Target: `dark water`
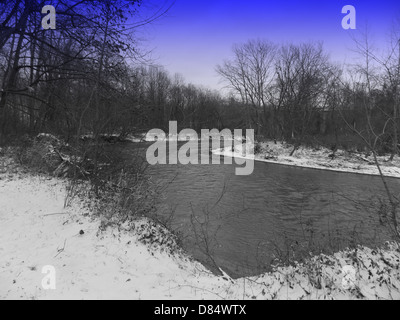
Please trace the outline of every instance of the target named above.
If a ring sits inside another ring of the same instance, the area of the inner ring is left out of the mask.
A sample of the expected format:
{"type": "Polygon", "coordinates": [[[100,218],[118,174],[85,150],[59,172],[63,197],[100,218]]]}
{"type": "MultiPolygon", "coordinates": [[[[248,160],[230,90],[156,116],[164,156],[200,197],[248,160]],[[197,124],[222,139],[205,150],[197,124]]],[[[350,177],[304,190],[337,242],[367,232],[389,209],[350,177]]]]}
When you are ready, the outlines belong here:
{"type": "MultiPolygon", "coordinates": [[[[168,219],[173,211],[172,227],[184,236],[183,244],[186,250],[213,270],[218,266],[233,277],[245,276],[258,274],[270,268],[271,263],[276,262],[276,258],[283,262],[292,262],[306,257],[311,253],[336,251],[356,244],[377,245],[392,238],[388,228],[381,224],[377,210],[380,198],[385,199],[385,194],[380,177],[373,176],[334,172],[256,162],[253,174],[249,176],[235,176],[235,165],[159,165],[151,167],[149,171],[153,179],[164,186],[159,214],[168,219]]],[[[390,186],[395,190],[400,190],[400,179],[389,179],[390,186]]]]}

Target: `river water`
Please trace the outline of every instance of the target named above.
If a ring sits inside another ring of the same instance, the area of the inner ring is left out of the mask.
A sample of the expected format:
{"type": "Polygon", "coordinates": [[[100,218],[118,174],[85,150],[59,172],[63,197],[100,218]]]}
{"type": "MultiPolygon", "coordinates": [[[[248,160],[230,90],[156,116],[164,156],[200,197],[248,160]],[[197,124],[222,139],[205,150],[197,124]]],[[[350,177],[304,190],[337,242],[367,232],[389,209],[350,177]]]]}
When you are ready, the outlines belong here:
{"type": "MultiPolygon", "coordinates": [[[[155,182],[164,186],[160,197],[158,214],[171,221],[173,229],[181,234],[184,248],[197,259],[214,271],[220,268],[234,278],[259,274],[270,269],[271,264],[299,261],[315,253],[324,252],[328,253],[359,244],[375,246],[391,239],[391,235],[387,227],[381,223],[378,212],[380,198],[385,200],[385,194],[380,177],[374,176],[318,170],[258,162],[256,162],[253,174],[248,176],[235,176],[235,165],[158,165],[150,167],[149,172],[155,182]]],[[[400,190],[400,179],[389,178],[389,185],[396,190],[400,190]]],[[[140,149],[150,145],[141,143],[140,149]]],[[[135,145],[126,148],[139,148],[135,145]]]]}

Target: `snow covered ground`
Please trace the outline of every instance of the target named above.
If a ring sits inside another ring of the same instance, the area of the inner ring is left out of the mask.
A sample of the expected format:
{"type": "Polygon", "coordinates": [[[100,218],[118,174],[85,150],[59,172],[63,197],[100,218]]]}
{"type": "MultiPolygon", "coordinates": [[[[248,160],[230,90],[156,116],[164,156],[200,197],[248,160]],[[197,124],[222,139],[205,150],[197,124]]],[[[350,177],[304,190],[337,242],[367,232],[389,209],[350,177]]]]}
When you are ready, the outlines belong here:
{"type": "Polygon", "coordinates": [[[164,247],[162,239],[157,242],[153,239],[165,237],[166,231],[143,218],[121,228],[111,227],[101,231],[101,218],[94,216],[85,199],[75,199],[69,207],[64,209],[67,181],[19,173],[15,174],[3,173],[0,177],[0,299],[359,299],[400,299],[400,250],[398,244],[389,244],[384,248],[375,250],[363,248],[341,252],[331,256],[318,255],[305,264],[290,267],[278,268],[275,272],[253,277],[233,280],[226,275],[214,276],[203,266],[179,250],[172,254],[164,247]],[[47,286],[52,283],[43,280],[54,275],[55,289],[47,286]],[[144,244],[143,239],[150,239],[159,245],[144,244]],[[54,267],[55,275],[47,270],[45,266],[54,267]]]}
{"type": "MultiPolygon", "coordinates": [[[[372,155],[366,156],[360,153],[351,153],[341,150],[336,151],[334,158],[331,159],[332,151],[325,148],[313,149],[301,147],[290,157],[293,146],[289,144],[279,142],[275,143],[271,141],[261,143],[261,152],[255,155],[254,158],[257,161],[310,168],[363,174],[378,175],[379,172],[372,155]]],[[[385,176],[396,177],[400,178],[400,157],[396,156],[392,161],[388,161],[389,156],[380,156],[378,159],[380,163],[382,171],[385,176]]],[[[233,152],[231,146],[213,151],[214,154],[226,156],[253,159],[251,156],[243,156],[240,144],[233,152]]]]}

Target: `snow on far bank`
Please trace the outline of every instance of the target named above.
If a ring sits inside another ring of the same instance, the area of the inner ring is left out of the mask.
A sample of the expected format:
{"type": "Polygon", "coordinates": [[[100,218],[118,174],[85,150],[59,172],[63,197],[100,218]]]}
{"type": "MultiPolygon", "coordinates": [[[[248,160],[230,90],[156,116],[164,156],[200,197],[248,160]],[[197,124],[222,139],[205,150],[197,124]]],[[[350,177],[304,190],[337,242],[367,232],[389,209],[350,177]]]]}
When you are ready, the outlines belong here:
{"type": "MultiPolygon", "coordinates": [[[[230,134],[222,132],[210,130],[207,134],[198,134],[194,132],[174,134],[160,133],[162,132],[157,133],[153,132],[142,133],[123,135],[117,133],[109,134],[101,134],[100,137],[106,140],[111,141],[129,142],[136,143],[146,142],[167,141],[178,141],[176,142],[194,141],[224,139],[227,141],[231,141],[236,140],[241,142],[247,138],[245,136],[241,137],[236,137],[230,134]]],[[[96,136],[93,134],[84,134],[79,137],[83,140],[93,140],[96,136]]],[[[39,137],[55,137],[49,134],[42,133],[37,136],[39,137]]]]}
{"type": "Polygon", "coordinates": [[[185,132],[177,134],[161,134],[161,136],[153,132],[149,132],[143,135],[142,141],[150,142],[154,142],[159,140],[164,141],[177,141],[181,142],[190,141],[213,140],[220,140],[222,139],[226,141],[231,141],[236,140],[241,142],[247,138],[244,136],[235,136],[230,133],[216,130],[205,130],[208,132],[203,134],[198,134],[194,132],[186,133],[185,132]]]}
{"type": "Polygon", "coordinates": [[[85,201],[74,201],[71,207],[64,209],[67,182],[60,180],[26,175],[9,179],[4,175],[0,175],[0,299],[354,299],[358,298],[375,299],[400,299],[399,247],[394,244],[379,250],[364,248],[346,251],[330,256],[323,255],[312,258],[308,264],[281,268],[274,272],[255,277],[232,280],[227,275],[215,276],[203,266],[181,253],[170,255],[165,251],[152,248],[139,241],[143,227],[149,222],[143,218],[135,222],[135,228],[108,228],[105,232],[99,229],[101,219],[92,215],[85,201]],[[54,266],[56,273],[56,290],[45,290],[42,286],[42,280],[47,275],[42,273],[42,267],[54,266]],[[355,274],[350,276],[351,285],[344,281],[348,264],[355,274]]]}
{"type": "MultiPolygon", "coordinates": [[[[323,147],[316,149],[301,147],[296,151],[293,156],[289,156],[294,147],[289,144],[278,142],[264,142],[260,144],[261,152],[253,156],[243,156],[240,144],[233,152],[232,147],[227,147],[211,151],[217,155],[250,159],[263,162],[317,169],[373,175],[379,175],[379,171],[374,162],[373,155],[366,156],[360,153],[350,153],[342,150],[338,150],[332,159],[332,151],[323,147]]],[[[392,161],[388,161],[389,156],[379,156],[378,160],[381,166],[382,173],[386,176],[400,178],[400,157],[396,155],[392,161]]]]}

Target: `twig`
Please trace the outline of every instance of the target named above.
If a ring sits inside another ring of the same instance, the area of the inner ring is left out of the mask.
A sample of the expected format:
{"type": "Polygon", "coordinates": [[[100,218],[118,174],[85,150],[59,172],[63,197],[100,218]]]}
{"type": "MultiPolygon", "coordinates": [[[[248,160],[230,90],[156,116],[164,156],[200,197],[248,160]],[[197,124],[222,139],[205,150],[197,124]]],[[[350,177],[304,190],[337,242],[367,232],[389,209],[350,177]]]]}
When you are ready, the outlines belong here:
{"type": "Polygon", "coordinates": [[[54,213],[42,215],[43,217],[57,215],[65,215],[70,213],[67,212],[63,212],[65,213],[54,213]]]}
{"type": "Polygon", "coordinates": [[[64,251],[66,243],[66,238],[64,242],[63,248],[59,249],[57,249],[58,253],[57,254],[54,258],[55,258],[64,251]]]}

